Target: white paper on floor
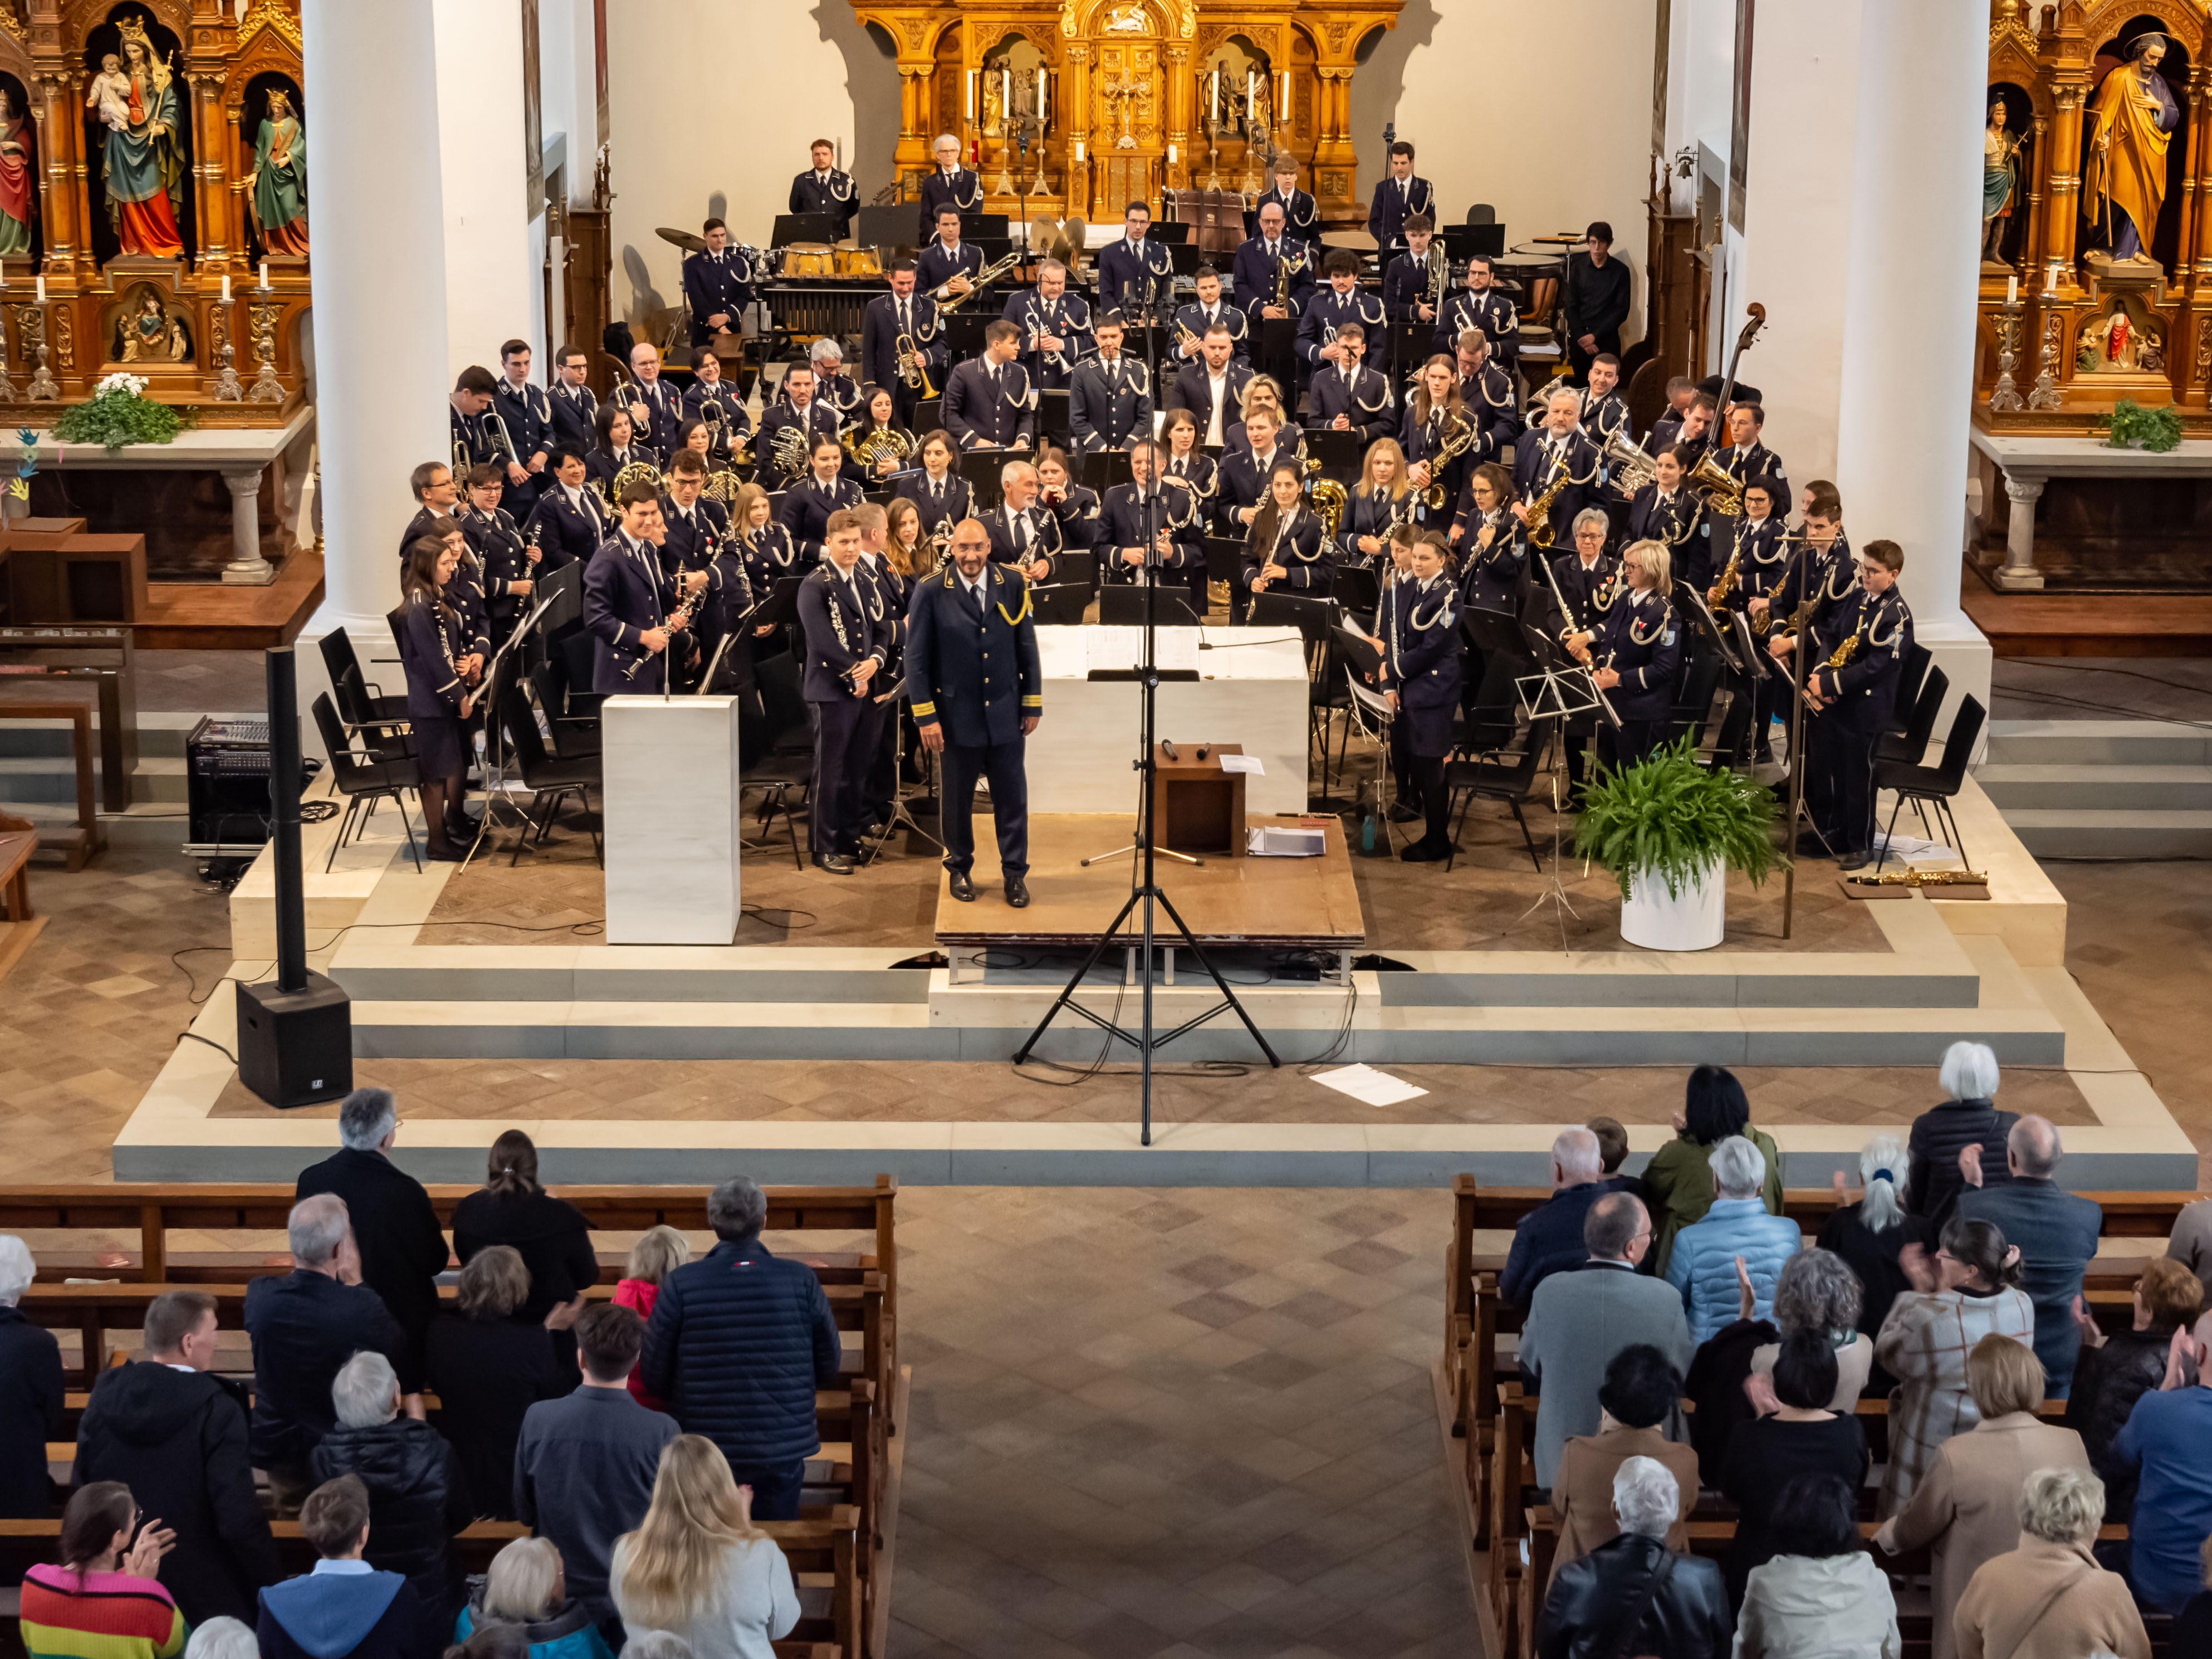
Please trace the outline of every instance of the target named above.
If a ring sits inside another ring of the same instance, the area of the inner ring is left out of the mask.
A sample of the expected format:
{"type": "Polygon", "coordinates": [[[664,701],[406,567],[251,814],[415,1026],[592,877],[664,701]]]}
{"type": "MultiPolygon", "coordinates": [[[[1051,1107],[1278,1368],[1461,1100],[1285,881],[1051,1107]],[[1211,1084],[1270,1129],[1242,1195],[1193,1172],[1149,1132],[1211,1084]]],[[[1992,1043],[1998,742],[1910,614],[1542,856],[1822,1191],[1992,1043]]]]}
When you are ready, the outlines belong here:
{"type": "MultiPolygon", "coordinates": [[[[1910,866],[1941,861],[1957,861],[1958,854],[1946,844],[1899,834],[1888,840],[1887,852],[1888,857],[1902,860],[1910,866]]],[[[1877,837],[1876,852],[1882,851],[1881,839],[1877,837]]]]}
{"type": "Polygon", "coordinates": [[[1314,1074],[1312,1079],[1372,1107],[1383,1107],[1425,1095],[1429,1091],[1364,1064],[1352,1064],[1314,1074]]]}

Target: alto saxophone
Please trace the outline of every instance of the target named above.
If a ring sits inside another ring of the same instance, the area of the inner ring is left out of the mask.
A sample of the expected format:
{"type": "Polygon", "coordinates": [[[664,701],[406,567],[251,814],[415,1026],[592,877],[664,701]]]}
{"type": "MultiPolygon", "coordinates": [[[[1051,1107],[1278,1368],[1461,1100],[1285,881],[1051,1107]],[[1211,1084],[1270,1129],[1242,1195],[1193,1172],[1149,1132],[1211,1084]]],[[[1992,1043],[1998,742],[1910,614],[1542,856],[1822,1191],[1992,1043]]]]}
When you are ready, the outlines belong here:
{"type": "Polygon", "coordinates": [[[1569,467],[1564,455],[1555,465],[1553,475],[1540,493],[1528,503],[1526,522],[1531,545],[1547,551],[1556,544],[1557,532],[1549,518],[1551,507],[1571,481],[1569,467]]]}
{"type": "Polygon", "coordinates": [[[1455,422],[1433,456],[1428,458],[1431,482],[1420,498],[1430,512],[1442,511],[1446,505],[1444,486],[1441,479],[1443,468],[1460,455],[1470,450],[1477,441],[1478,435],[1473,421],[1462,419],[1455,422]]]}

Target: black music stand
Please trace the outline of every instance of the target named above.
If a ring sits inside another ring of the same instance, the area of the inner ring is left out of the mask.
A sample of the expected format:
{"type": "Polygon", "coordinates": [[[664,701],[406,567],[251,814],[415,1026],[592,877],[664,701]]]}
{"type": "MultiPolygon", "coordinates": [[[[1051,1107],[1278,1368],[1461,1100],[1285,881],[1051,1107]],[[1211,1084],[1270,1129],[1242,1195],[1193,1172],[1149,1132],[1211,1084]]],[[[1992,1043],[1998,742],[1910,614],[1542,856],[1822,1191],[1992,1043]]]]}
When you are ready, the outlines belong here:
{"type": "Polygon", "coordinates": [[[1209,534],[1205,538],[1206,577],[1209,585],[1216,581],[1232,586],[1241,568],[1244,547],[1243,540],[1236,538],[1209,534]]]}
{"type": "Polygon", "coordinates": [[[1081,625],[1093,591],[1088,584],[1073,582],[1033,585],[1029,589],[1036,625],[1081,625]]]}
{"type": "Polygon", "coordinates": [[[781,248],[793,243],[817,243],[834,245],[840,240],[842,221],[839,215],[826,213],[784,214],[775,216],[770,247],[781,248]]]}
{"type": "Polygon", "coordinates": [[[1443,227],[1439,233],[1448,256],[1455,262],[1462,262],[1477,253],[1495,258],[1505,250],[1505,228],[1502,222],[1443,227]]]}
{"type": "MultiPolygon", "coordinates": [[[[1109,626],[1142,626],[1146,624],[1147,595],[1146,584],[1115,584],[1099,592],[1100,624],[1109,626]]],[[[1154,625],[1199,627],[1203,620],[1191,610],[1182,592],[1164,586],[1152,607],[1154,625]]],[[[1155,571],[1154,574],[1165,578],[1170,573],[1155,571]]]]}
{"type": "Polygon", "coordinates": [[[1326,428],[1307,428],[1305,450],[1309,458],[1320,460],[1323,474],[1349,483],[1358,477],[1368,442],[1358,431],[1340,431],[1326,428]]]}
{"type": "Polygon", "coordinates": [[[1063,447],[1069,443],[1071,432],[1070,392],[1067,388],[1040,388],[1037,392],[1036,425],[1039,435],[1054,438],[1063,447]]]}
{"type": "Polygon", "coordinates": [[[1343,610],[1350,612],[1371,615],[1379,605],[1380,584],[1375,570],[1364,565],[1344,565],[1339,567],[1334,580],[1332,596],[1343,610]]]}
{"type": "Polygon", "coordinates": [[[1130,457],[1127,449],[1106,448],[1085,453],[1080,458],[1078,469],[1080,483],[1103,495],[1105,491],[1117,484],[1129,483],[1132,477],[1130,457]]]}

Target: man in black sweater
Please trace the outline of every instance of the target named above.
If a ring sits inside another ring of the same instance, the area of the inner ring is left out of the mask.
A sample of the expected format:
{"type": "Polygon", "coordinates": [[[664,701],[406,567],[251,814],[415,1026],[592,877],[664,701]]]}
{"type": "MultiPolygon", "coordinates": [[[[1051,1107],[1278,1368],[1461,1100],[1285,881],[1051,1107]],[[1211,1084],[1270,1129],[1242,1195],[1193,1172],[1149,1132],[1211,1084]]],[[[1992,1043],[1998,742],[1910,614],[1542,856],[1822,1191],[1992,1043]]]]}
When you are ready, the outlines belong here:
{"type": "Polygon", "coordinates": [[[1629,315],[1632,277],[1626,264],[1612,258],[1613,229],[1607,222],[1592,222],[1585,232],[1585,251],[1569,256],[1560,307],[1565,323],[1565,333],[1575,386],[1586,385],[1591,361],[1601,353],[1620,353],[1620,330],[1629,315]]]}

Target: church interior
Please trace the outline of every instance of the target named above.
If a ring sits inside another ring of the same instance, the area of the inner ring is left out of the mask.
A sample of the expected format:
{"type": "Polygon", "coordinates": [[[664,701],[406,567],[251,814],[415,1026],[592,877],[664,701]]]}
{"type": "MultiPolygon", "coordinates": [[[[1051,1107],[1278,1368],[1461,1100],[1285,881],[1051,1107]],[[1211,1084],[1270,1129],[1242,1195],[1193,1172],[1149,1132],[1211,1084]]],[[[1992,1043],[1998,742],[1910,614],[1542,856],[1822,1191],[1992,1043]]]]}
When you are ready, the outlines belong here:
{"type": "MultiPolygon", "coordinates": [[[[823,1322],[789,1492],[738,1451],[696,1375],[657,1404],[682,1431],[616,1531],[646,1539],[693,1441],[789,1571],[772,1610],[707,1628],[659,1618],[518,1498],[459,1490],[410,1653],[524,1659],[495,1601],[528,1540],[557,1539],[575,1646],[531,1629],[528,1659],[1386,1659],[2212,1652],[2212,1347],[2206,860],[2212,829],[2212,14],[2172,0],[0,0],[0,1645],[85,1654],[45,1574],[134,1573],[177,1632],[129,1659],[290,1659],[280,1578],[400,1571],[373,1474],[365,1564],[331,1559],[302,1470],[262,1456],[276,1395],[267,1285],[323,1273],[389,1310],[415,1355],[484,1296],[483,1188],[556,1206],[579,1230],[569,1293],[502,1308],[580,1395],[684,1364],[684,1277],[769,1244],[823,1322]],[[252,1434],[243,1601],[214,1598],[186,1519],[173,1546],[72,1553],[121,1384],[161,1365],[216,1374],[252,1434]],[[328,1270],[310,1249],[316,1171],[367,1158],[434,1217],[422,1330],[399,1316],[381,1215],[354,1195],[328,1270]],[[183,1292],[214,1324],[182,1364],[158,1335],[183,1292]],[[615,1307],[639,1370],[594,1384],[615,1307]],[[1970,1468],[2010,1424],[2022,1462],[1970,1468]]],[[[380,1382],[472,1468],[465,1383],[394,1359],[380,1382]]]]}

